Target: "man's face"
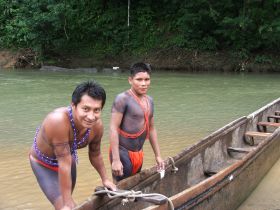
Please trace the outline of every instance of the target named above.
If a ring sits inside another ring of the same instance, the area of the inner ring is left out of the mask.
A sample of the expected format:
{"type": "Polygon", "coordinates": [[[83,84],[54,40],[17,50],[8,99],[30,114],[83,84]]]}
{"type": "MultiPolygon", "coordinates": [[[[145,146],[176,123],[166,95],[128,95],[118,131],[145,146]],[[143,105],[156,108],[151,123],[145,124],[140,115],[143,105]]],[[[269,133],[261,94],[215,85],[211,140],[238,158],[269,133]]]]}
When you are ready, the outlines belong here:
{"type": "Polygon", "coordinates": [[[102,106],[102,101],[100,100],[94,99],[91,97],[87,95],[83,95],[81,99],[80,103],[77,104],[77,106],[72,105],[72,109],[74,110],[74,117],[78,122],[79,125],[85,128],[91,128],[99,120],[101,116],[102,106]]]}
{"type": "Polygon", "coordinates": [[[146,94],[150,85],[150,75],[146,72],[140,72],[134,75],[136,76],[133,77],[129,77],[129,82],[133,91],[137,94],[139,95],[143,95],[146,94]]]}

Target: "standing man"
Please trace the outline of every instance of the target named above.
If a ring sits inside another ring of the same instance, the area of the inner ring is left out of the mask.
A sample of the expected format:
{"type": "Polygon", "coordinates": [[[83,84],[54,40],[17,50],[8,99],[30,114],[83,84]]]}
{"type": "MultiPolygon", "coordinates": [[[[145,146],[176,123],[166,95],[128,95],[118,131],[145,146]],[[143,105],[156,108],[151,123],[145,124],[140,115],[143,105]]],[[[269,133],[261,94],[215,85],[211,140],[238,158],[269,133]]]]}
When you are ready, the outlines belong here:
{"type": "Polygon", "coordinates": [[[164,169],[164,163],[161,157],[157,137],[157,133],[154,124],[154,117],[153,119],[154,107],[153,100],[147,93],[150,83],[151,69],[149,65],[144,63],[135,63],[130,69],[130,74],[128,81],[131,86],[131,89],[117,95],[113,104],[111,113],[110,132],[110,159],[112,166],[112,171],[114,180],[118,181],[135,174],[141,171],[143,160],[143,146],[145,139],[149,138],[154,153],[157,164],[158,170],[164,169]]]}
{"type": "Polygon", "coordinates": [[[104,89],[98,84],[94,82],[84,82],[77,86],[72,95],[72,102],[70,106],[58,108],[47,115],[41,125],[37,130],[34,138],[34,142],[29,155],[31,166],[33,171],[42,190],[51,203],[52,203],[56,210],[66,210],[73,209],[76,205],[72,197],[72,193],[74,189],[76,181],[76,164],[78,161],[77,149],[83,148],[88,145],[88,153],[90,162],[100,175],[103,185],[114,190],[117,187],[108,179],[100,149],[101,140],[103,133],[103,126],[101,118],[101,112],[106,100],[106,94],[104,89]]]}

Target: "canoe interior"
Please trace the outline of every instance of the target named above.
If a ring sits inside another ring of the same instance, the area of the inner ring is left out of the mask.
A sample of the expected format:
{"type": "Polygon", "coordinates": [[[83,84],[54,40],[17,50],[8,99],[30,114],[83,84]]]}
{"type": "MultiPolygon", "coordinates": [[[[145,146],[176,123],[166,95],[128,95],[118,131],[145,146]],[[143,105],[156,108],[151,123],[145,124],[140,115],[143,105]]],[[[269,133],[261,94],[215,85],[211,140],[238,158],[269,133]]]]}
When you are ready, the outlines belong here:
{"type": "MultiPolygon", "coordinates": [[[[166,160],[167,167],[164,178],[160,180],[160,175],[154,167],[145,170],[125,180],[121,181],[117,186],[121,189],[133,190],[135,191],[140,190],[144,193],[160,193],[170,198],[176,209],[236,209],[252,191],[279,157],[280,153],[280,128],[267,126],[267,132],[272,133],[264,137],[255,136],[253,141],[254,145],[250,145],[247,140],[246,132],[251,131],[260,132],[260,128],[257,125],[258,122],[268,122],[268,117],[277,114],[280,110],[280,98],[279,98],[246,117],[242,117],[228,124],[201,140],[197,143],[187,148],[172,158],[178,170],[175,174],[173,170],[171,158],[166,160]]],[[[106,197],[91,196],[76,208],[80,210],[107,209],[113,210],[126,209],[168,209],[168,204],[157,206],[150,203],[139,201],[129,203],[125,205],[121,205],[121,199],[115,199],[111,200],[106,197]]]]}

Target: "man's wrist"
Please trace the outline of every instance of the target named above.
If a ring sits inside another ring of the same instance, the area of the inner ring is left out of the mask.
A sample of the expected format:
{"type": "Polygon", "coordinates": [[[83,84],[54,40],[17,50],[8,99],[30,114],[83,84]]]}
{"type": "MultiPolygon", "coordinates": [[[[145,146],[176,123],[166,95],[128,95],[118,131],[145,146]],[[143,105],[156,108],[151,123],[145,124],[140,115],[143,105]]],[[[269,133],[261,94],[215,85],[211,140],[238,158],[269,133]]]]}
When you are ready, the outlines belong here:
{"type": "Polygon", "coordinates": [[[109,180],[107,176],[106,176],[102,178],[101,179],[103,184],[107,181],[109,180]]]}
{"type": "Polygon", "coordinates": [[[120,161],[120,158],[118,157],[113,157],[112,160],[112,162],[116,162],[120,161]]]}

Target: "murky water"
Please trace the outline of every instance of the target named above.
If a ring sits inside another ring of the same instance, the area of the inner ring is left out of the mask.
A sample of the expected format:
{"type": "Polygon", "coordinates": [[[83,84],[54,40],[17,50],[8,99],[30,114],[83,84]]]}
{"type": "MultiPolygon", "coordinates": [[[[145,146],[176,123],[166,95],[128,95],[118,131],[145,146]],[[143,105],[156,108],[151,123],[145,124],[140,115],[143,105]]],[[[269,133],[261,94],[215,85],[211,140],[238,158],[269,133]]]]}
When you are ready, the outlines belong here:
{"type": "Polygon", "coordinates": [[[274,165],[254,191],[249,197],[237,210],[279,210],[280,208],[280,194],[279,196],[280,188],[280,158],[274,165]]]}
{"type": "MultiPolygon", "coordinates": [[[[105,126],[105,133],[102,146],[107,172],[111,173],[108,158],[108,128],[111,104],[116,94],[129,88],[126,73],[116,73],[112,74],[76,72],[77,73],[28,71],[6,71],[0,70],[0,143],[1,147],[0,160],[0,209],[6,209],[10,210],[21,209],[37,210],[52,209],[52,207],[41,192],[29,165],[28,156],[28,151],[32,143],[35,130],[47,113],[57,107],[66,106],[70,103],[72,91],[79,82],[86,80],[94,79],[103,85],[107,92],[108,98],[102,115],[105,126]]],[[[225,124],[239,117],[250,113],[278,97],[280,88],[279,75],[259,74],[199,74],[156,72],[152,74],[152,85],[149,93],[153,96],[155,103],[155,123],[157,127],[162,156],[166,158],[174,155],[184,148],[196,142],[225,124]]],[[[77,202],[81,202],[89,196],[95,187],[101,183],[97,174],[88,161],[87,150],[79,150],[78,180],[73,196],[77,202]]],[[[272,209],[280,205],[279,196],[268,194],[264,186],[261,190],[256,190],[256,194],[264,192],[261,199],[270,198],[273,203],[262,209],[272,209]]],[[[155,162],[148,141],[145,145],[145,153],[144,168],[152,166],[155,162]]],[[[254,202],[249,199],[243,210],[258,209],[254,202]]],[[[263,182],[266,187],[268,183],[276,185],[272,175],[263,182]]],[[[280,167],[279,162],[273,169],[279,175],[280,167]]]]}

